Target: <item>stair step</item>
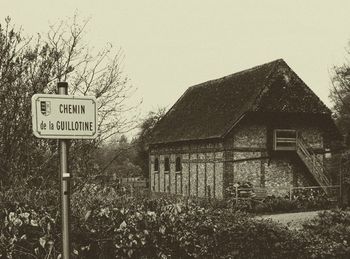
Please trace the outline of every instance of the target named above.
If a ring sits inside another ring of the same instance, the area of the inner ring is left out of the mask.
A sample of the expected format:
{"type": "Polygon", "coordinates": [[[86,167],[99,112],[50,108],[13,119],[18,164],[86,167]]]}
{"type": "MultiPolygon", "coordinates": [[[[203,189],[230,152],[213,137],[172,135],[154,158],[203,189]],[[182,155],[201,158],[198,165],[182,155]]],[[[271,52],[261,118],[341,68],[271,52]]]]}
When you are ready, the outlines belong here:
{"type": "Polygon", "coordinates": [[[318,160],[316,155],[308,145],[300,138],[298,138],[297,143],[297,148],[296,152],[305,165],[309,171],[313,176],[317,182],[322,188],[325,192],[326,194],[330,194],[326,187],[322,187],[330,185],[330,182],[324,172],[326,170],[320,161],[318,160]]]}

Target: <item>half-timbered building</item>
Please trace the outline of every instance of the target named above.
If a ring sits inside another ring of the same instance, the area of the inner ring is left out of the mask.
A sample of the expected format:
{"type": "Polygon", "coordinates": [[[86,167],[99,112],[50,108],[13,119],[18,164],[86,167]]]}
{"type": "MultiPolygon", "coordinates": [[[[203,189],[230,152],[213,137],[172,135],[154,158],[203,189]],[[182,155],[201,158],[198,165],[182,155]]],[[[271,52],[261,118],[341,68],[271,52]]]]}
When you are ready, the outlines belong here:
{"type": "Polygon", "coordinates": [[[151,142],[149,143],[150,171],[150,187],[152,192],[161,193],[169,193],[188,196],[221,198],[225,197],[225,189],[231,184],[249,182],[255,187],[265,188],[268,194],[284,195],[289,191],[291,186],[330,185],[336,181],[337,177],[330,165],[335,141],[340,137],[331,116],[331,111],[281,58],[269,63],[190,87],[178,100],[153,129],[151,142]]]}

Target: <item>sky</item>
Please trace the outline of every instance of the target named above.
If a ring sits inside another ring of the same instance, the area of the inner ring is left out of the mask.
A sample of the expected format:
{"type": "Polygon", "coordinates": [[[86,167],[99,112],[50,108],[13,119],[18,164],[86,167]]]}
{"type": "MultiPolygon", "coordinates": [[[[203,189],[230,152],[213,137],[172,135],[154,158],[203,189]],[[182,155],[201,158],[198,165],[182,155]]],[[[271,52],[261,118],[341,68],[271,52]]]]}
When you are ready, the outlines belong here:
{"type": "Polygon", "coordinates": [[[122,48],[125,58],[123,62],[124,72],[138,90],[132,98],[144,100],[139,109],[145,114],[160,107],[170,108],[189,86],[227,75],[280,58],[284,59],[306,84],[330,107],[329,92],[331,85],[330,77],[333,66],[342,64],[347,59],[346,48],[350,39],[350,1],[346,0],[303,1],[263,0],[248,1],[220,0],[149,0],[145,1],[97,0],[0,0],[0,17],[2,22],[9,15],[16,26],[22,26],[24,32],[29,35],[48,31],[49,25],[70,17],[77,13],[82,19],[91,18],[86,30],[86,40],[90,46],[101,48],[110,42],[116,49],[122,48]]]}

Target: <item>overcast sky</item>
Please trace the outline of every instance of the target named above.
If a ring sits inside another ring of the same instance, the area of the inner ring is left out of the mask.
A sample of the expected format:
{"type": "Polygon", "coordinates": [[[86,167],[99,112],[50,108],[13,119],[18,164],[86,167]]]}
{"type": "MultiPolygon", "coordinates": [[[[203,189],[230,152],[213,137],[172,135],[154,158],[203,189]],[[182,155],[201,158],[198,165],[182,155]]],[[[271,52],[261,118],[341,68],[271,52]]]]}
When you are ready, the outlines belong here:
{"type": "Polygon", "coordinates": [[[292,68],[329,107],[331,104],[328,98],[330,86],[330,73],[332,66],[343,63],[346,57],[345,48],[350,38],[350,0],[298,1],[267,0],[245,1],[165,0],[129,1],[111,0],[0,0],[1,23],[9,15],[17,26],[21,25],[26,34],[45,33],[49,23],[54,23],[63,18],[72,16],[77,12],[81,18],[91,17],[87,32],[87,39],[90,45],[99,48],[108,42],[117,48],[121,47],[125,53],[124,70],[138,90],[136,98],[143,98],[142,110],[146,112],[159,106],[171,106],[189,86],[226,75],[280,58],[284,59],[292,68]]]}

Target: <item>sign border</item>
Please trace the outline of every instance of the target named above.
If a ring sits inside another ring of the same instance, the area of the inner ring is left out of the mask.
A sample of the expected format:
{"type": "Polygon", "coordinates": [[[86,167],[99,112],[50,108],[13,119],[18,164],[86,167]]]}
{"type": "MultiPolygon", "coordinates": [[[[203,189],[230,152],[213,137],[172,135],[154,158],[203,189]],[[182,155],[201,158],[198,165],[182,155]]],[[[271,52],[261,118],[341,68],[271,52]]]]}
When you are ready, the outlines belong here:
{"type": "Polygon", "coordinates": [[[95,139],[98,135],[98,127],[97,122],[98,124],[97,115],[98,115],[97,110],[97,101],[96,97],[92,96],[80,96],[68,95],[46,94],[34,94],[31,99],[32,103],[32,129],[34,136],[39,137],[37,138],[56,139],[95,139]],[[91,136],[83,135],[60,135],[54,134],[54,135],[46,133],[44,134],[40,133],[40,127],[38,124],[38,118],[37,114],[38,112],[37,101],[39,98],[58,99],[81,100],[89,100],[93,102],[95,113],[94,119],[95,121],[95,130],[91,136]]]}

